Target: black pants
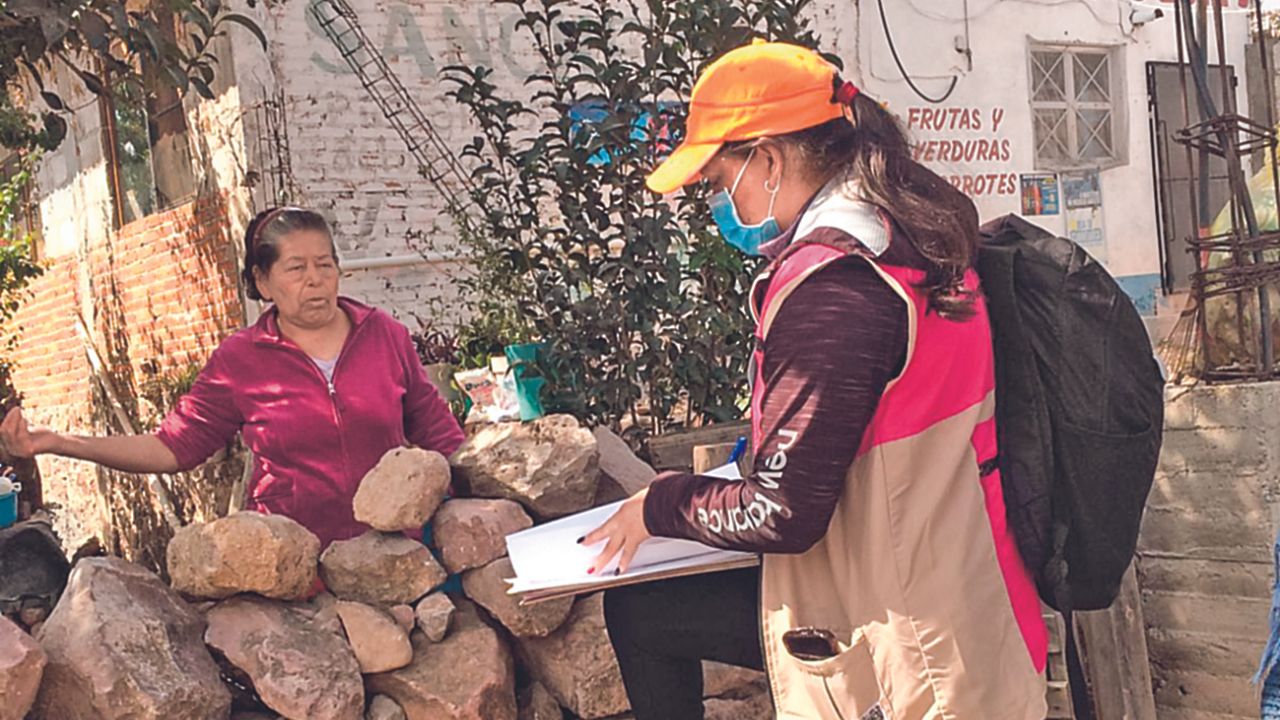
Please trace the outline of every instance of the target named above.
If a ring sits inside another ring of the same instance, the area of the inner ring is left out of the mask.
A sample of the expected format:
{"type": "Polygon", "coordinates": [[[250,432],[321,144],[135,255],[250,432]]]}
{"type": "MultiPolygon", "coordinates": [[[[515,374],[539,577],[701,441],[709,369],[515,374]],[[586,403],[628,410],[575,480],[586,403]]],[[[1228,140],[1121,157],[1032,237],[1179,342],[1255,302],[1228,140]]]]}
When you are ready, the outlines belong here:
{"type": "Polygon", "coordinates": [[[624,683],[636,720],[703,720],[703,679],[701,661],[705,659],[759,670],[763,669],[759,615],[759,568],[707,574],[630,586],[605,592],[605,616],[610,637],[617,655],[624,683]]]}

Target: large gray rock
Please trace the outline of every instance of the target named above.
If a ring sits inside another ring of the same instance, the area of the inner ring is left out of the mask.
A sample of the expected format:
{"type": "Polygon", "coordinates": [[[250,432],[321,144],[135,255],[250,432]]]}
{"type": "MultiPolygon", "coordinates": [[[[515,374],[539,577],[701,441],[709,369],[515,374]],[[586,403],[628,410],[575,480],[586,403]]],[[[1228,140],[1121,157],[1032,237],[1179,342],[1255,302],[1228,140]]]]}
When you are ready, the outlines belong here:
{"type": "Polygon", "coordinates": [[[35,702],[47,660],[46,655],[36,641],[16,624],[0,615],[0,700],[0,720],[23,720],[35,702]]]}
{"type": "Polygon", "coordinates": [[[402,708],[392,699],[384,695],[376,695],[371,700],[365,716],[365,720],[407,720],[406,716],[402,708]]]}
{"type": "Polygon", "coordinates": [[[317,537],[294,520],[280,515],[267,515],[255,512],[241,512],[211,522],[183,527],[174,535],[167,549],[167,564],[172,586],[178,591],[194,597],[220,599],[243,593],[254,593],[276,599],[294,600],[303,598],[314,586],[320,547],[317,537]]]}
{"type": "Polygon", "coordinates": [[[433,534],[441,553],[443,564],[450,573],[459,573],[484,566],[506,554],[505,536],[532,527],[533,521],[518,503],[509,500],[471,499],[451,499],[444,503],[433,518],[433,534]]]}
{"type": "Polygon", "coordinates": [[[435,592],[422,599],[415,608],[415,617],[416,625],[430,642],[441,642],[446,636],[456,612],[456,607],[452,600],[444,592],[435,592]]]}
{"type": "Polygon", "coordinates": [[[656,471],[649,465],[637,457],[625,440],[613,432],[604,425],[594,428],[592,432],[598,445],[600,472],[628,496],[634,494],[647,487],[657,475],[656,471]]]}
{"type": "Polygon", "coordinates": [[[286,605],[248,596],[225,600],[207,614],[208,628],[204,637],[210,648],[248,679],[266,705],[289,720],[363,720],[364,692],[359,665],[351,648],[341,637],[318,625],[308,613],[286,605]]]}
{"type": "Polygon", "coordinates": [[[384,606],[412,603],[446,580],[448,575],[423,544],[407,537],[371,531],[354,539],[332,543],[320,558],[321,576],[329,590],[340,599],[384,606]]]}
{"type": "Polygon", "coordinates": [[[336,608],[362,672],[367,674],[390,671],[404,667],[412,660],[413,653],[407,633],[389,613],[362,603],[339,601],[336,608]]]}
{"type": "Polygon", "coordinates": [[[481,621],[473,607],[464,603],[457,613],[455,627],[446,639],[433,645],[421,633],[413,633],[414,661],[407,667],[393,672],[367,676],[366,681],[370,691],[391,697],[403,708],[408,720],[516,720],[513,664],[509,650],[495,631],[481,621]]]}
{"type": "Polygon", "coordinates": [[[595,438],[571,416],[557,414],[529,423],[506,423],[484,426],[468,439],[452,459],[456,475],[472,496],[510,499],[521,503],[540,520],[567,515],[590,507],[595,497],[599,476],[598,455],[595,438]]]}
{"type": "Polygon", "coordinates": [[[563,710],[555,699],[545,687],[539,683],[533,682],[518,695],[518,720],[564,720],[563,710]]]}
{"type": "Polygon", "coordinates": [[[163,720],[177,718],[227,718],[232,698],[220,679],[218,668],[202,640],[204,620],[152,572],[117,558],[85,558],[75,566],[64,594],[37,637],[49,660],[32,716],[33,720],[163,720]]]}
{"type": "Polygon", "coordinates": [[[533,677],[547,688],[565,708],[584,720],[595,720],[621,714],[630,710],[616,657],[608,637],[603,614],[603,595],[598,593],[578,600],[567,621],[555,632],[544,638],[523,638],[518,641],[521,657],[533,677]]]}
{"type": "Polygon", "coordinates": [[[355,519],[376,529],[390,532],[419,529],[429,520],[444,498],[450,483],[450,468],[447,459],[438,453],[417,448],[395,448],[386,453],[379,462],[363,479],[354,497],[353,506],[355,519]]]}
{"type": "Polygon", "coordinates": [[[508,593],[509,585],[506,581],[516,575],[509,559],[503,557],[482,568],[469,571],[463,575],[462,582],[467,596],[487,610],[517,637],[544,637],[560,627],[566,620],[573,606],[573,597],[567,597],[521,606],[518,597],[508,593]]]}

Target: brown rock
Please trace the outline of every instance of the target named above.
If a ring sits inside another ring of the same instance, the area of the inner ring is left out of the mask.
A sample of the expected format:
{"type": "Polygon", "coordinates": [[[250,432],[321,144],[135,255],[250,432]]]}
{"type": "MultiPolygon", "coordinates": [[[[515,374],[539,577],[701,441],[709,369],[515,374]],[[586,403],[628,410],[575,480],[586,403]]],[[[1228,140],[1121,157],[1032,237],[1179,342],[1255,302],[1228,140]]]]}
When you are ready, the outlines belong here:
{"type": "Polygon", "coordinates": [[[176,718],[216,718],[229,716],[231,697],[220,678],[218,668],[202,640],[203,621],[179,596],[150,571],[116,558],[82,559],[75,567],[60,601],[37,637],[49,659],[32,716],[33,720],[165,720],[176,718]]]}
{"type": "Polygon", "coordinates": [[[508,594],[509,584],[505,581],[516,576],[510,561],[505,556],[482,568],[464,573],[462,581],[467,596],[490,612],[517,637],[544,637],[562,625],[573,607],[573,598],[569,597],[521,606],[518,597],[508,594]]]}
{"type": "Polygon", "coordinates": [[[264,703],[274,711],[288,718],[314,720],[362,720],[364,706],[364,692],[358,663],[352,649],[344,640],[316,624],[310,615],[293,607],[249,596],[226,600],[209,612],[205,642],[231,665],[247,676],[264,703]]]}
{"type": "Polygon", "coordinates": [[[39,632],[43,627],[45,623],[44,621],[35,624],[28,628],[28,634],[34,637],[38,636],[39,632]]]}
{"type": "Polygon", "coordinates": [[[256,712],[237,712],[232,714],[230,720],[282,720],[279,716],[272,714],[268,714],[256,712]]]}
{"type": "Polygon", "coordinates": [[[443,640],[446,636],[455,613],[456,607],[453,602],[446,594],[437,592],[429,595],[420,601],[415,610],[415,617],[417,626],[423,633],[429,641],[437,643],[443,640]]]}
{"type": "Polygon", "coordinates": [[[290,605],[293,609],[308,616],[315,627],[319,628],[345,639],[345,633],[337,611],[337,598],[329,592],[320,592],[308,602],[290,605]]]}
{"type": "Polygon", "coordinates": [[[0,720],[23,720],[35,702],[47,660],[45,654],[37,642],[16,624],[0,616],[0,699],[0,720]]]}
{"type": "Polygon", "coordinates": [[[605,426],[597,426],[592,432],[597,444],[599,455],[599,466],[602,474],[629,496],[647,487],[657,475],[656,471],[644,461],[639,459],[625,441],[605,426]]]}
{"type": "Polygon", "coordinates": [[[404,710],[394,700],[387,696],[383,695],[377,695],[372,698],[364,720],[407,720],[404,710]]]}
{"type": "Polygon", "coordinates": [[[254,593],[276,599],[294,600],[304,598],[314,585],[320,545],[316,536],[294,520],[280,515],[266,515],[255,512],[241,512],[207,523],[186,526],[176,533],[167,548],[167,564],[172,586],[181,593],[200,598],[219,599],[242,593],[254,593]]]}
{"type": "Polygon", "coordinates": [[[767,688],[767,675],[763,672],[712,661],[703,661],[704,681],[704,696],[708,698],[728,696],[737,697],[754,693],[767,688]]]}
{"type": "Polygon", "coordinates": [[[590,507],[594,499],[599,479],[599,464],[595,438],[570,415],[554,415],[528,423],[501,423],[482,427],[454,454],[453,463],[457,476],[473,497],[504,498],[519,502],[541,520],[567,515],[590,507]]]}
{"type": "Polygon", "coordinates": [[[519,640],[520,654],[533,677],[547,687],[560,704],[584,720],[595,720],[627,712],[629,705],[622,682],[620,670],[606,631],[603,612],[603,595],[598,593],[580,600],[575,604],[568,620],[555,632],[544,638],[524,638],[519,640]]]}
{"type": "Polygon", "coordinates": [[[321,556],[321,574],[326,585],[338,598],[382,606],[411,603],[445,581],[447,575],[424,545],[407,537],[371,531],[351,540],[335,542],[321,556]]]}
{"type": "Polygon", "coordinates": [[[413,630],[416,621],[414,608],[406,604],[401,604],[389,608],[390,613],[397,623],[404,631],[407,634],[413,630]]]}
{"type": "Polygon", "coordinates": [[[450,573],[457,573],[484,566],[506,554],[505,536],[533,526],[533,521],[519,504],[510,500],[454,499],[444,503],[432,520],[434,536],[441,551],[443,564],[450,573]]]}
{"type": "Polygon", "coordinates": [[[448,461],[438,453],[415,448],[396,448],[386,453],[376,466],[364,477],[354,497],[353,506],[355,519],[376,529],[391,532],[421,528],[438,508],[450,484],[450,470],[448,461]]]}
{"type": "Polygon", "coordinates": [[[515,720],[514,672],[510,652],[494,630],[483,623],[472,606],[464,604],[457,613],[455,628],[443,642],[432,644],[421,634],[413,634],[414,662],[407,667],[393,672],[368,676],[366,680],[370,691],[387,695],[400,704],[409,720],[515,720]]]}
{"type": "Polygon", "coordinates": [[[518,698],[518,720],[563,720],[563,710],[555,699],[545,687],[535,681],[522,691],[518,698]]]}
{"type": "Polygon", "coordinates": [[[338,601],[337,611],[362,672],[366,674],[391,671],[408,665],[412,659],[413,651],[407,634],[390,614],[365,604],[345,601],[338,601]]]}

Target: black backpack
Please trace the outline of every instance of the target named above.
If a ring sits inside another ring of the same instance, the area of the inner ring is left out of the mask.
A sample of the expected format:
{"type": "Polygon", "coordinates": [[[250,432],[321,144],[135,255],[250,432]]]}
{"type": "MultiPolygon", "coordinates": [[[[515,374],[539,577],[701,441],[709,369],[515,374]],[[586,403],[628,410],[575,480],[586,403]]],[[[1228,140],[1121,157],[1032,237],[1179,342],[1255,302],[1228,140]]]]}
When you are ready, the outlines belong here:
{"type": "Polygon", "coordinates": [[[1008,517],[1024,561],[1035,577],[1042,599],[1060,611],[1105,609],[1111,605],[1133,557],[1142,516],[1158,462],[1163,426],[1164,380],[1142,320],[1132,302],[1106,270],[1073,241],[1056,236],[1013,214],[984,224],[977,268],[987,301],[995,346],[997,430],[1000,450],[999,462],[1008,517]]]}

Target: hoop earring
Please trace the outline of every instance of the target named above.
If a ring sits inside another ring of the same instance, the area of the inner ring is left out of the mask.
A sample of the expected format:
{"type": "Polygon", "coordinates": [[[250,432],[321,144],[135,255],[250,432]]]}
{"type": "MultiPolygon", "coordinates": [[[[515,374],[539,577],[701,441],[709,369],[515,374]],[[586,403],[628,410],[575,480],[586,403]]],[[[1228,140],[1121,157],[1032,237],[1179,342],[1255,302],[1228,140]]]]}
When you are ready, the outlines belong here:
{"type": "Polygon", "coordinates": [[[764,188],[767,192],[774,193],[778,192],[780,188],[780,177],[777,185],[771,187],[769,182],[767,179],[764,184],[764,188]]]}

